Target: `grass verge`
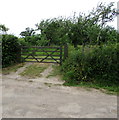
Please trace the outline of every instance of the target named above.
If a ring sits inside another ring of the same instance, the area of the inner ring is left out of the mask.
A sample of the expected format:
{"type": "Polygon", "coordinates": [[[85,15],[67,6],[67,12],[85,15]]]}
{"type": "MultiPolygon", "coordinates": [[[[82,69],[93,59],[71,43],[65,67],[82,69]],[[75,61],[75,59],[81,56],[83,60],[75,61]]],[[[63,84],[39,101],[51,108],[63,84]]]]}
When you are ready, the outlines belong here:
{"type": "Polygon", "coordinates": [[[21,73],[20,74],[20,75],[25,76],[31,78],[35,78],[43,76],[40,74],[49,66],[45,65],[43,65],[38,63],[34,64],[36,63],[33,64],[29,66],[21,73]]]}
{"type": "Polygon", "coordinates": [[[18,63],[20,64],[16,64],[2,69],[2,74],[5,75],[10,74],[12,72],[16,72],[18,68],[23,67],[25,63],[18,63]]]}
{"type": "Polygon", "coordinates": [[[80,84],[72,83],[68,83],[66,82],[62,85],[67,86],[71,86],[80,87],[89,88],[93,88],[98,89],[104,93],[108,94],[117,95],[119,90],[119,87],[115,86],[108,86],[101,84],[103,85],[99,84],[95,84],[90,82],[81,82],[80,84]]]}

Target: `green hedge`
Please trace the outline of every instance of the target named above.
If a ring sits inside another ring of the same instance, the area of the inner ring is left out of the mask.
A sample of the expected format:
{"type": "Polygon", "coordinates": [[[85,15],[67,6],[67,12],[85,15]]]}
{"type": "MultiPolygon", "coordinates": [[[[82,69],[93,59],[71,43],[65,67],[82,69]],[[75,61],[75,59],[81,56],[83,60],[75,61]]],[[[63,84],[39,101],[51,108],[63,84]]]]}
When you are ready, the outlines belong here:
{"type": "Polygon", "coordinates": [[[118,71],[119,66],[119,62],[117,59],[119,56],[119,44],[115,43],[115,44],[99,46],[87,47],[86,46],[82,52],[82,48],[81,48],[78,50],[74,50],[71,52],[70,52],[69,56],[65,62],[64,62],[62,66],[62,70],[64,74],[64,79],[65,79],[67,83],[74,84],[79,84],[82,82],[87,82],[96,83],[108,86],[117,85],[119,85],[119,80],[118,76],[119,70],[118,71]]]}
{"type": "Polygon", "coordinates": [[[16,36],[12,35],[9,35],[5,34],[7,35],[2,35],[2,67],[6,67],[15,63],[20,62],[19,55],[20,49],[20,45],[18,41],[18,38],[16,36]]]}

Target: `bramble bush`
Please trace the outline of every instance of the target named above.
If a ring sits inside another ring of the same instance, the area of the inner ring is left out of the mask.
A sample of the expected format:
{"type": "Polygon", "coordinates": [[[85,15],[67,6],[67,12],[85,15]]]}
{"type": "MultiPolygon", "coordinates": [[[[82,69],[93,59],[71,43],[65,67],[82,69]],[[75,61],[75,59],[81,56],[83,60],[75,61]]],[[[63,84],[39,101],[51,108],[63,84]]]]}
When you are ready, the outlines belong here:
{"type": "Polygon", "coordinates": [[[119,62],[117,59],[119,56],[119,43],[117,43],[113,44],[100,46],[96,46],[88,47],[86,46],[82,52],[82,48],[81,48],[77,50],[73,50],[72,52],[70,52],[69,56],[63,64],[61,68],[64,74],[64,78],[66,81],[66,83],[73,84],[79,84],[82,82],[88,82],[100,84],[108,86],[117,85],[119,85],[119,80],[118,76],[119,70],[118,71],[119,66],[119,62]]]}
{"type": "Polygon", "coordinates": [[[13,35],[9,35],[5,34],[6,35],[2,35],[2,66],[3,68],[18,62],[20,62],[19,55],[19,51],[20,45],[17,37],[13,35]]]}

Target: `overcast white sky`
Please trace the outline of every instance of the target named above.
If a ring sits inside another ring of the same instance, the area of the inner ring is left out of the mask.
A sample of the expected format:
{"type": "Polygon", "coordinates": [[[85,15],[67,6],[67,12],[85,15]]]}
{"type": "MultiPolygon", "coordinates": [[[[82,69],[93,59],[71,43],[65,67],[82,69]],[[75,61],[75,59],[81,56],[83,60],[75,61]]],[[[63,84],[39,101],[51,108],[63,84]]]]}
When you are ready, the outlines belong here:
{"type": "MultiPolygon", "coordinates": [[[[40,23],[41,20],[44,19],[57,17],[62,16],[72,16],[75,11],[77,13],[82,12],[86,13],[96,7],[99,2],[108,3],[113,2],[117,3],[119,0],[0,0],[0,24],[3,24],[10,29],[8,33],[10,33],[18,36],[22,30],[23,32],[27,26],[28,27],[34,28],[36,23],[40,23]]],[[[113,25],[115,28],[117,25],[116,20],[110,25],[113,25]]],[[[117,7],[116,3],[115,6],[116,7],[117,7]]]]}

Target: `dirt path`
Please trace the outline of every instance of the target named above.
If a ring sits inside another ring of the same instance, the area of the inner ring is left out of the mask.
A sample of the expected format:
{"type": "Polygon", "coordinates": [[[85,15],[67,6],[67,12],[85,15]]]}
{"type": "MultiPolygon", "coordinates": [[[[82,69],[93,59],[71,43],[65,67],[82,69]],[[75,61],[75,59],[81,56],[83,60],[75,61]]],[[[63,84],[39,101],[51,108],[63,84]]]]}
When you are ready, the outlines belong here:
{"type": "Polygon", "coordinates": [[[58,77],[54,77],[46,78],[46,77],[52,70],[52,64],[50,64],[48,68],[42,73],[42,77],[35,79],[30,79],[23,77],[22,78],[19,74],[27,67],[31,64],[26,64],[25,66],[21,68],[15,73],[13,73],[9,75],[4,75],[2,76],[3,82],[2,88],[3,98],[2,104],[3,108],[3,118],[55,118],[117,118],[117,97],[114,95],[108,95],[101,92],[95,89],[86,90],[86,89],[78,87],[68,87],[61,85],[64,83],[58,77]]]}

